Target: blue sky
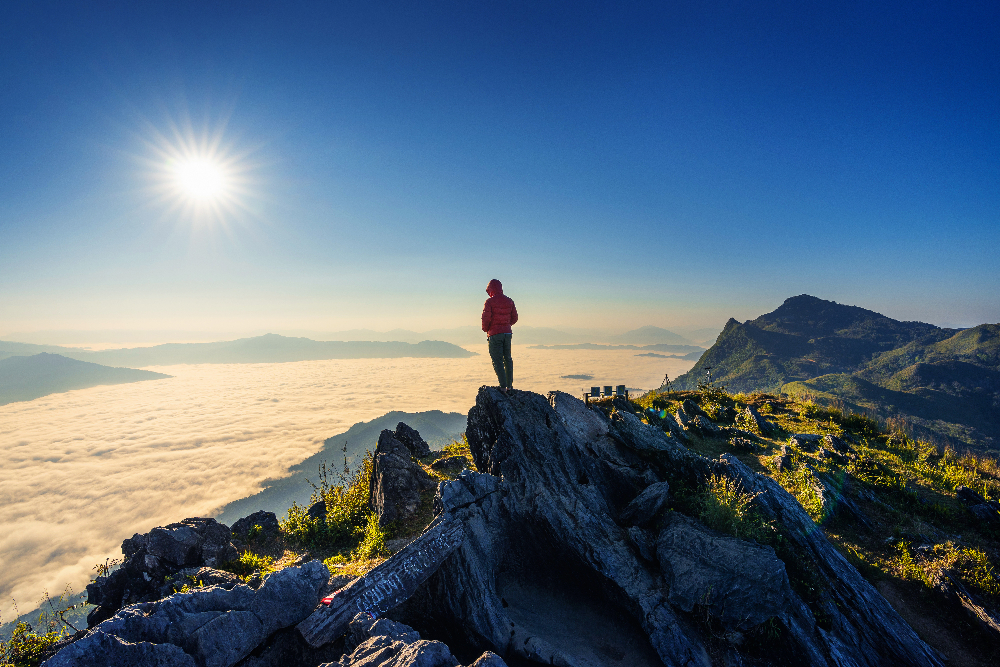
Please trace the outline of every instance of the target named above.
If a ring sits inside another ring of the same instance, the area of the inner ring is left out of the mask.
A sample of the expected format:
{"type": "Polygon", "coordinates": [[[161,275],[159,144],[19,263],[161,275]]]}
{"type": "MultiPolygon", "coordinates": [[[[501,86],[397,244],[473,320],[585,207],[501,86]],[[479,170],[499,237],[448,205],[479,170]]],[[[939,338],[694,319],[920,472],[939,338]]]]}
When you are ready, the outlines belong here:
{"type": "Polygon", "coordinates": [[[895,316],[960,327],[1000,319],[1000,160],[1000,7],[994,2],[693,2],[96,3],[0,2],[0,332],[54,329],[333,330],[357,327],[426,329],[476,323],[487,280],[500,277],[528,325],[619,329],[642,325],[720,325],[730,316],[747,320],[802,292],[895,316]],[[191,206],[166,173],[170,155],[214,142],[213,159],[227,163],[228,196],[213,213],[191,206]]]}

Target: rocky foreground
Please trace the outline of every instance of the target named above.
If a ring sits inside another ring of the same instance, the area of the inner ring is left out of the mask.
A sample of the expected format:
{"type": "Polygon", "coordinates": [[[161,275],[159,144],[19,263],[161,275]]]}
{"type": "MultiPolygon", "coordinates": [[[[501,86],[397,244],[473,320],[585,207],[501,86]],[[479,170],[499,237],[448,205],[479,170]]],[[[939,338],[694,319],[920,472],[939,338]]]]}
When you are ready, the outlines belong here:
{"type": "MultiPolygon", "coordinates": [[[[688,428],[717,428],[698,416],[659,428],[644,423],[623,405],[607,414],[565,394],[503,393],[482,387],[468,419],[467,436],[479,473],[468,470],[437,488],[434,520],[423,535],[363,578],[332,577],[323,564],[313,560],[249,582],[214,571],[209,562],[233,555],[227,528],[210,520],[188,520],[125,541],[126,565],[93,585],[92,601],[101,605],[93,627],[44,663],[49,667],[132,665],[164,667],[364,666],[439,667],[555,664],[572,667],[670,665],[943,665],[941,657],[917,636],[883,597],[834,549],[799,503],[773,480],[753,472],[732,456],[711,460],[687,450],[681,442],[688,428]],[[796,560],[782,560],[771,546],[718,533],[670,507],[672,493],[697,487],[714,474],[754,494],[755,511],[775,524],[796,560]],[[153,584],[168,570],[213,585],[167,596],[153,584]]],[[[392,503],[373,491],[384,509],[392,503]]]]}

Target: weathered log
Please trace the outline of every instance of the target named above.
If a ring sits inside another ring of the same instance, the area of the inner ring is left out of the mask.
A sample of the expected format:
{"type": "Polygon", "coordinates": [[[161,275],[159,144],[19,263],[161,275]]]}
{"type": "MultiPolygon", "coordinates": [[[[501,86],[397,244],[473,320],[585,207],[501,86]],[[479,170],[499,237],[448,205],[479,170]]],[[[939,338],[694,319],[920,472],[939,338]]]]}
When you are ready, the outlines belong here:
{"type": "Polygon", "coordinates": [[[367,613],[375,617],[381,616],[409,598],[419,586],[437,570],[448,556],[462,543],[464,532],[462,524],[446,514],[439,517],[424,533],[402,550],[361,578],[339,591],[329,606],[321,606],[297,626],[305,641],[313,648],[317,648],[336,639],[346,631],[351,620],[357,613],[367,613]]]}

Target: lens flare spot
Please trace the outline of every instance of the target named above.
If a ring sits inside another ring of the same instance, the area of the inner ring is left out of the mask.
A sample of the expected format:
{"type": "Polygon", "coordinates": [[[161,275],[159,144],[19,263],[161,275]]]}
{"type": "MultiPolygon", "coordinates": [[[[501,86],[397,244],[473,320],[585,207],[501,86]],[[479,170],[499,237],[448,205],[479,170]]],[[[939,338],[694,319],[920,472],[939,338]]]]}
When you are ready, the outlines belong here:
{"type": "Polygon", "coordinates": [[[201,200],[208,200],[216,198],[225,192],[226,178],[223,169],[215,162],[205,159],[191,159],[179,162],[174,167],[174,173],[177,185],[182,192],[190,197],[201,200]]]}

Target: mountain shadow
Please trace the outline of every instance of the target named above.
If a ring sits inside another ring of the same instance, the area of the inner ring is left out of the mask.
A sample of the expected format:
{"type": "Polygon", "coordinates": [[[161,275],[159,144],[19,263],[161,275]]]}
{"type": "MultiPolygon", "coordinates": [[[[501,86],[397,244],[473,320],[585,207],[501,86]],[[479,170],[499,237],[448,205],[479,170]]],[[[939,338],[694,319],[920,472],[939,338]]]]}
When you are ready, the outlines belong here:
{"type": "Polygon", "coordinates": [[[69,358],[56,354],[40,353],[32,356],[14,356],[0,359],[0,405],[22,401],[29,401],[51,394],[103,385],[120,384],[167,378],[172,376],[149,371],[105,366],[69,358]]]}
{"type": "Polygon", "coordinates": [[[827,401],[844,401],[846,406],[885,418],[899,417],[924,438],[995,451],[1000,444],[1000,332],[999,324],[985,324],[966,330],[942,328],[926,323],[895,320],[870,310],[802,295],[789,298],[777,310],[741,324],[731,318],[716,342],[687,373],[673,383],[679,389],[693,389],[709,377],[734,392],[763,391],[812,394],[827,401]]]}

